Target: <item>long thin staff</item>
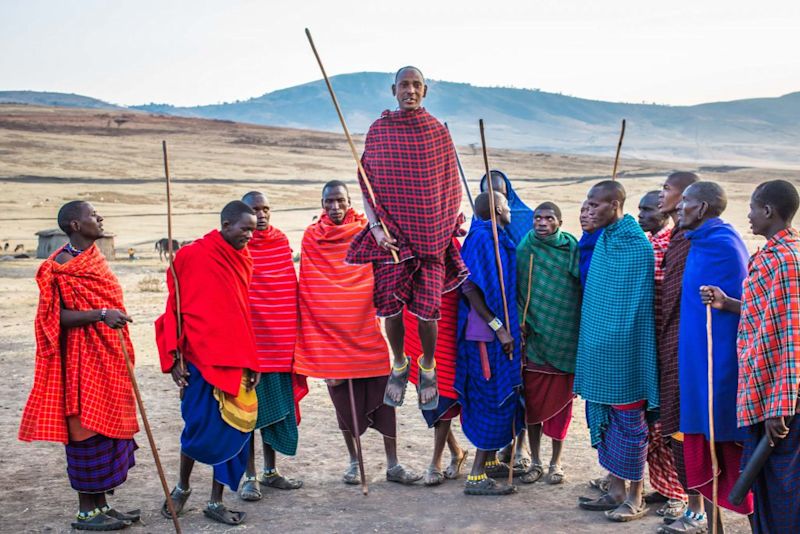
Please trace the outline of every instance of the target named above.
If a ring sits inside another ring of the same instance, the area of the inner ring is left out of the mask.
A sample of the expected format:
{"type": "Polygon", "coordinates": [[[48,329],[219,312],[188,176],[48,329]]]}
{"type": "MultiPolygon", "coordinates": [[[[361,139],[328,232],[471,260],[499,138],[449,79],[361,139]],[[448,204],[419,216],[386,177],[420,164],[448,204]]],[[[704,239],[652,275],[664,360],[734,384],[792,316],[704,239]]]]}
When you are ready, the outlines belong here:
{"type": "Polygon", "coordinates": [[[622,118],[621,129],[615,157],[612,175],[612,180],[616,180],[619,158],[624,136],[626,124],[626,120],[622,118]]]}
{"type": "Polygon", "coordinates": [[[363,459],[358,421],[355,401],[353,383],[352,379],[348,379],[348,383],[353,429],[352,433],[356,446],[358,463],[359,465],[362,492],[365,496],[368,495],[368,486],[365,473],[363,459]]]}
{"type": "MultiPolygon", "coordinates": [[[[483,119],[479,119],[479,123],[484,163],[486,171],[487,181],[489,191],[490,216],[498,275],[502,299],[505,322],[506,328],[511,328],[508,308],[508,304],[506,296],[502,262],[499,250],[499,239],[497,227],[496,210],[494,199],[494,193],[488,161],[487,149],[485,140],[484,125],[483,119]]],[[[509,359],[513,359],[513,355],[509,359]]]]}
{"type": "MultiPolygon", "coordinates": [[[[167,144],[164,139],[162,143],[164,167],[166,182],[167,223],[168,237],[168,250],[169,268],[174,285],[176,305],[177,331],[178,339],[182,339],[182,325],[180,288],[178,279],[174,265],[174,254],[172,224],[171,197],[171,184],[168,161],[167,144]]],[[[183,357],[179,347],[176,352],[178,353],[180,369],[182,373],[186,370],[183,357]]],[[[181,399],[183,396],[183,387],[181,387],[181,399]]]]}
{"type": "MultiPolygon", "coordinates": [[[[505,322],[506,327],[510,330],[511,326],[507,300],[505,290],[505,285],[502,262],[499,250],[499,238],[497,226],[496,211],[494,199],[494,193],[488,159],[487,147],[486,145],[483,119],[479,119],[479,125],[484,163],[488,187],[492,233],[498,277],[502,299],[505,322]]],[[[513,437],[511,447],[511,465],[509,466],[508,483],[510,486],[513,481],[513,465],[516,449],[517,436],[516,433],[516,416],[512,420],[512,433],[513,437]]],[[[513,351],[509,356],[509,360],[513,360],[513,351]]]]}
{"type": "MultiPolygon", "coordinates": [[[[377,206],[376,199],[371,184],[363,167],[343,115],[341,111],[339,103],[316,48],[308,28],[304,30],[321,71],[341,124],[353,157],[356,162],[359,174],[366,188],[373,206],[377,206]]],[[[392,239],[388,229],[385,224],[376,213],[376,216],[387,238],[392,239]]],[[[395,263],[399,263],[399,258],[396,251],[390,250],[395,263]]]]}
{"type": "MultiPolygon", "coordinates": [[[[473,213],[473,215],[475,210],[474,203],[469,186],[465,173],[463,169],[459,155],[456,147],[453,141],[453,146],[457,164],[460,175],[473,213]]],[[[449,133],[449,128],[447,122],[443,124],[449,133]]]]}
{"type": "Polygon", "coordinates": [[[167,506],[173,521],[175,532],[181,534],[181,529],[177,514],[174,507],[166,480],[163,468],[159,457],[157,448],[149,422],[147,418],[145,409],[132,364],[128,352],[125,338],[121,329],[119,329],[118,334],[129,377],[132,384],[135,397],[139,411],[146,433],[157,470],[166,499],[167,506]]]}
{"type": "Polygon", "coordinates": [[[711,528],[712,534],[716,534],[719,520],[718,495],[718,462],[715,445],[714,404],[713,397],[714,393],[713,382],[713,345],[711,305],[707,303],[706,308],[707,359],[708,371],[707,375],[708,381],[708,410],[710,450],[712,465],[712,492],[713,524],[711,528]]]}

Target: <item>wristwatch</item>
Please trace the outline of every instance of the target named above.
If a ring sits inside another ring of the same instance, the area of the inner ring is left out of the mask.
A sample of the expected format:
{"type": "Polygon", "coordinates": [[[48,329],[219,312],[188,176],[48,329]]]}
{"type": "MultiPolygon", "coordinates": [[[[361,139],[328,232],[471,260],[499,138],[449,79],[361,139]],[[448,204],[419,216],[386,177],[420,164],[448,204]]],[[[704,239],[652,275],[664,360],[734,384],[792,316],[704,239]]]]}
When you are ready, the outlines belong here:
{"type": "Polygon", "coordinates": [[[372,229],[381,225],[380,221],[375,221],[377,222],[373,222],[368,225],[368,231],[370,231],[370,233],[372,229]]]}
{"type": "Polygon", "coordinates": [[[503,327],[503,323],[501,321],[498,317],[494,317],[491,321],[487,323],[490,328],[494,331],[496,332],[501,328],[503,327]]]}
{"type": "Polygon", "coordinates": [[[103,308],[101,311],[100,315],[99,322],[104,322],[107,315],[107,308],[103,308]]]}

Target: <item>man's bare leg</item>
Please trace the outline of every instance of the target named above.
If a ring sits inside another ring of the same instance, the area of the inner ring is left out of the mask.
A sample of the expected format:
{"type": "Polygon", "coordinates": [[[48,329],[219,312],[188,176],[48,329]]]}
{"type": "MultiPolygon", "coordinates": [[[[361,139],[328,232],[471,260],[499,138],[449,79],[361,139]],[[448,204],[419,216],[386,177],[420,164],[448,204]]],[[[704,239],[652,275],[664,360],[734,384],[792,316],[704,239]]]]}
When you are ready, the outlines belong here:
{"type": "MultiPolygon", "coordinates": [[[[405,328],[402,313],[385,318],[385,328],[387,336],[393,355],[393,369],[402,369],[406,364],[406,359],[404,349],[405,328]]],[[[386,390],[386,395],[396,403],[400,401],[404,392],[402,388],[396,385],[389,383],[386,390]]]]}
{"type": "MultiPolygon", "coordinates": [[[[433,369],[435,365],[435,351],[438,335],[438,321],[434,320],[429,321],[418,319],[418,331],[423,351],[423,355],[419,365],[427,369],[433,369]]],[[[426,404],[436,397],[438,393],[438,388],[427,388],[420,390],[419,394],[421,403],[426,404]]]]}
{"type": "Polygon", "coordinates": [[[529,442],[532,464],[541,466],[542,464],[540,457],[540,449],[543,425],[539,423],[537,424],[527,426],[529,442]]]}
{"type": "Polygon", "coordinates": [[[563,449],[564,441],[560,441],[552,438],[552,448],[551,465],[561,465],[561,458],[563,449]]]}
{"type": "Polygon", "coordinates": [[[450,419],[445,421],[438,421],[434,426],[434,449],[431,464],[437,471],[441,471],[442,456],[443,454],[445,445],[448,444],[449,438],[451,434],[451,423],[450,419]]]}
{"type": "Polygon", "coordinates": [[[254,446],[255,438],[255,432],[253,432],[250,441],[249,446],[250,452],[247,464],[246,471],[246,477],[255,477],[255,458],[254,460],[255,452],[255,444],[254,446]]]}
{"type": "Polygon", "coordinates": [[[180,489],[184,491],[190,489],[190,478],[195,462],[195,460],[182,453],[181,454],[180,460],[179,483],[180,489]]]}

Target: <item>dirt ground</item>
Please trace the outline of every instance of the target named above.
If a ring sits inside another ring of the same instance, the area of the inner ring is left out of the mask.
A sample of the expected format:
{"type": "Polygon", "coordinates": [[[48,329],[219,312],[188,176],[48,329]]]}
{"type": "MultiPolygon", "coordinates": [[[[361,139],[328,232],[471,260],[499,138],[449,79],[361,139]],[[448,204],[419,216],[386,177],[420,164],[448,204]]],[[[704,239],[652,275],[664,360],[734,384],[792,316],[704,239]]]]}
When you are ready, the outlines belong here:
{"type": "MultiPolygon", "coordinates": [[[[62,203],[76,198],[90,200],[106,218],[105,228],[116,234],[117,260],[111,263],[124,288],[127,308],[136,320],[131,327],[138,362],[137,374],[170,486],[176,482],[181,427],[177,394],[169,378],[158,372],[152,322],[162,312],[166,295],[161,284],[165,266],[153,252],[153,242],[166,235],[161,138],[170,141],[176,239],[194,239],[217,225],[219,208],[251,189],[263,189],[273,201],[273,223],[285,231],[297,252],[303,230],[318,212],[320,186],[329,179],[343,179],[355,187],[353,165],[341,136],[297,130],[284,130],[229,123],[131,114],[123,127],[108,126],[111,115],[92,111],[0,105],[0,246],[22,244],[29,253],[35,250],[35,231],[55,227],[55,214],[62,203]],[[134,247],[138,260],[127,261],[127,248],[134,247]]],[[[311,380],[311,392],[304,401],[298,456],[278,460],[283,473],[304,479],[305,487],[295,492],[266,491],[262,503],[243,503],[228,493],[226,502],[248,512],[246,525],[230,529],[207,521],[201,513],[210,488],[210,468],[198,465],[190,510],[182,520],[185,532],[286,531],[344,532],[385,531],[509,531],[541,527],[552,533],[599,532],[654,532],[660,520],[653,512],[644,520],[630,524],[612,524],[599,514],[577,509],[576,498],[590,492],[585,481],[602,473],[589,445],[582,404],[578,401],[563,460],[568,480],[560,488],[538,483],[506,498],[472,498],[462,495],[463,479],[434,488],[402,487],[384,481],[385,463],[380,436],[369,432],[364,439],[366,468],[370,482],[370,496],[340,482],[347,458],[324,384],[311,380]]],[[[34,347],[33,324],[38,292],[33,278],[40,260],[3,258],[0,262],[0,389],[0,476],[1,532],[66,532],[78,502],[66,479],[63,446],[49,443],[25,444],[16,440],[19,418],[32,381],[34,347]]],[[[591,182],[609,177],[610,158],[494,150],[489,153],[493,166],[507,171],[522,198],[531,205],[554,199],[563,209],[565,230],[578,232],[577,211],[591,182]]],[[[705,178],[721,182],[731,201],[724,217],[735,224],[753,250],[759,244],[746,226],[747,200],[756,183],[779,176],[800,183],[800,171],[626,160],[623,153],[621,180],[630,194],[627,211],[634,214],[640,194],[659,186],[668,172],[677,168],[700,171],[705,178]]],[[[143,508],[143,524],[131,528],[136,532],[168,532],[171,524],[157,515],[163,496],[144,432],[138,435],[137,466],[112,501],[121,509],[143,508]]],[[[418,412],[413,391],[409,391],[407,405],[398,411],[400,461],[421,472],[428,465],[433,437],[418,412]]],[[[477,154],[461,150],[474,195],[482,163],[477,154]]],[[[747,532],[746,521],[728,513],[728,532],[747,532]]],[[[469,445],[458,429],[460,442],[469,445]]]]}

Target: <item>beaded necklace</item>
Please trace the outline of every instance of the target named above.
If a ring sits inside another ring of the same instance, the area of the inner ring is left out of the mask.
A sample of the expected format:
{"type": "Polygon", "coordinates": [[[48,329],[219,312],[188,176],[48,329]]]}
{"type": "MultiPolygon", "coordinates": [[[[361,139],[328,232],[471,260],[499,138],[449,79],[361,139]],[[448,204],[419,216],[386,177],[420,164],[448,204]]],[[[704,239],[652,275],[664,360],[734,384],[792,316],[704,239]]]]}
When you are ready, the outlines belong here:
{"type": "Polygon", "coordinates": [[[73,247],[71,243],[69,242],[68,241],[64,247],[64,251],[65,251],[74,257],[76,257],[82,253],[84,252],[84,250],[73,247]]]}

